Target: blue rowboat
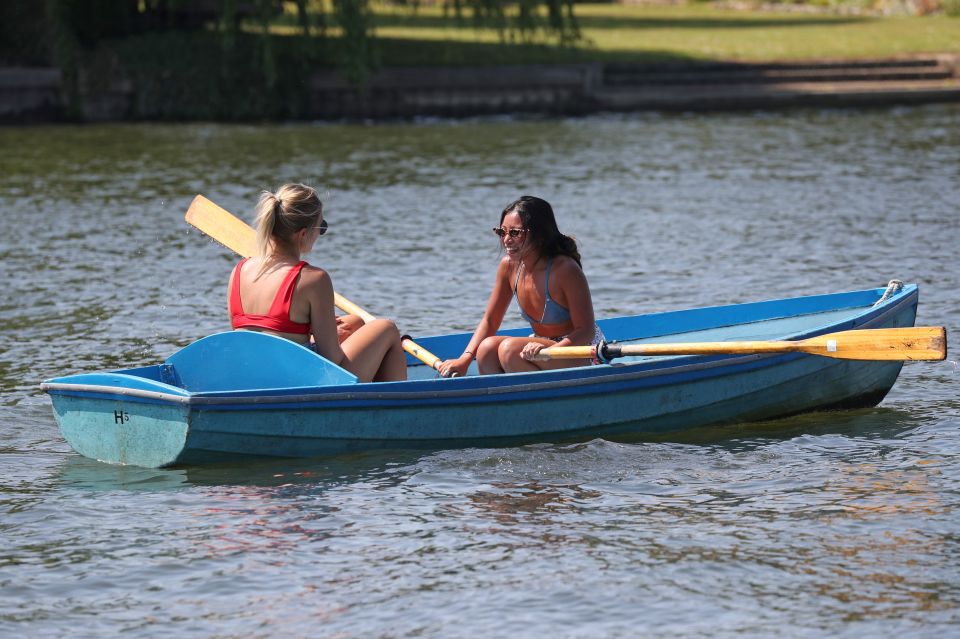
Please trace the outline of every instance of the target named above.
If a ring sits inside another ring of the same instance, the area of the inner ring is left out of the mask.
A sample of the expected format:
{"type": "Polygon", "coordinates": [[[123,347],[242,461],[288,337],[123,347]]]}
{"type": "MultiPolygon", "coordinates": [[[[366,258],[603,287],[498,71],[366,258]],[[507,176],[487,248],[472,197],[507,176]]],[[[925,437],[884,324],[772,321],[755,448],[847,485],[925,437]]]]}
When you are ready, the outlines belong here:
{"type": "MultiPolygon", "coordinates": [[[[872,406],[880,402],[895,382],[903,364],[898,361],[858,361],[795,353],[649,357],[626,357],[611,364],[529,373],[478,376],[474,367],[466,377],[445,379],[410,357],[407,382],[359,383],[355,376],[296,343],[255,332],[232,331],[201,338],[154,366],[57,378],[43,382],[64,438],[79,454],[106,462],[153,467],[201,463],[239,456],[315,456],[361,449],[447,448],[617,437],[779,417],[813,410],[872,406]]],[[[911,284],[896,290],[883,288],[615,318],[598,321],[608,339],[621,344],[640,343],[802,339],[849,329],[913,327],[917,311],[918,287],[911,284]]],[[[469,332],[416,339],[420,345],[444,359],[461,354],[471,336],[469,332]]],[[[508,335],[526,335],[528,327],[501,331],[508,335]]]]}

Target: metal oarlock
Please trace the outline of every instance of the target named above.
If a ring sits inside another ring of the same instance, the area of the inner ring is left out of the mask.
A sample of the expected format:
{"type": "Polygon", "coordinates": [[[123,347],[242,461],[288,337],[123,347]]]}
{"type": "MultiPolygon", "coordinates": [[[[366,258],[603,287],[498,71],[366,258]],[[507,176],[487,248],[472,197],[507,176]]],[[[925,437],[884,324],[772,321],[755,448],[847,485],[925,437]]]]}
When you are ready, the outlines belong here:
{"type": "Polygon", "coordinates": [[[615,358],[621,355],[619,347],[608,344],[605,340],[602,340],[594,346],[592,351],[593,355],[592,359],[595,364],[608,364],[615,358]]]}

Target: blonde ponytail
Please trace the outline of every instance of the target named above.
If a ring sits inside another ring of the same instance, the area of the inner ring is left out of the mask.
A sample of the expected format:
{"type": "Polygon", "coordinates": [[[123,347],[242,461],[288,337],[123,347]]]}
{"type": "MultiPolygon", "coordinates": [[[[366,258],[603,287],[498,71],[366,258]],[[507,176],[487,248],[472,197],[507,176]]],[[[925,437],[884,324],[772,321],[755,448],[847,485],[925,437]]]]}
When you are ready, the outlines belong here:
{"type": "Polygon", "coordinates": [[[280,208],[279,203],[274,194],[267,191],[263,191],[260,196],[256,209],[255,223],[257,252],[262,257],[268,253],[274,229],[276,225],[277,213],[277,209],[280,208]]]}
{"type": "Polygon", "coordinates": [[[257,250],[260,256],[266,256],[274,245],[291,245],[293,236],[300,230],[315,225],[317,220],[322,214],[322,203],[315,189],[299,183],[285,184],[275,193],[263,191],[257,204],[255,221],[257,250]]]}

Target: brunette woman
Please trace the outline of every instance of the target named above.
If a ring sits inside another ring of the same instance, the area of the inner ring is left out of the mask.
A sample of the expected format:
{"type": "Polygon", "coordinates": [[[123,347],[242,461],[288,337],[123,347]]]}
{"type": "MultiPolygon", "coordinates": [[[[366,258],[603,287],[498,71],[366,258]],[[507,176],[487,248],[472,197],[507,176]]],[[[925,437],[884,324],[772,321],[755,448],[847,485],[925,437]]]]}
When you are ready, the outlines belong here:
{"type": "Polygon", "coordinates": [[[501,214],[499,225],[493,229],[505,254],[498,265],[495,282],[483,317],[461,357],[441,362],[440,371],[443,376],[464,375],[475,357],[481,374],[528,371],[587,365],[591,360],[562,360],[534,361],[533,357],[545,347],[597,344],[604,338],[595,322],[589,286],[583,272],[576,241],[559,231],[552,207],[544,199],[524,195],[506,207],[501,214]],[[517,298],[522,317],[530,323],[533,333],[530,337],[495,336],[513,296],[517,298]]]}

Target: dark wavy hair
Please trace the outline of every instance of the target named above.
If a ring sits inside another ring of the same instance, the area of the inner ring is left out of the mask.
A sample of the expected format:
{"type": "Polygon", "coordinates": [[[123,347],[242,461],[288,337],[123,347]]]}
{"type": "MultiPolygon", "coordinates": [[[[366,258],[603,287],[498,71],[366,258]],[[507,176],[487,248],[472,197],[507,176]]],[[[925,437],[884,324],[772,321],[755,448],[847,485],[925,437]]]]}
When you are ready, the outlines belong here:
{"type": "Polygon", "coordinates": [[[525,195],[508,205],[500,215],[500,226],[502,226],[504,217],[509,213],[516,212],[520,217],[523,227],[527,229],[528,239],[537,249],[540,254],[549,257],[557,255],[565,255],[571,257],[582,267],[580,255],[575,240],[571,237],[563,234],[559,231],[553,210],[550,204],[541,198],[525,195]]]}

